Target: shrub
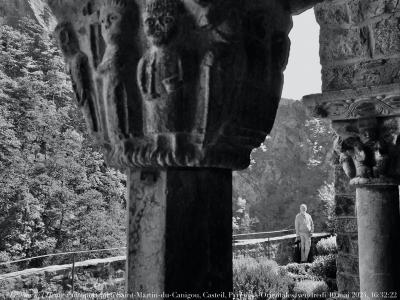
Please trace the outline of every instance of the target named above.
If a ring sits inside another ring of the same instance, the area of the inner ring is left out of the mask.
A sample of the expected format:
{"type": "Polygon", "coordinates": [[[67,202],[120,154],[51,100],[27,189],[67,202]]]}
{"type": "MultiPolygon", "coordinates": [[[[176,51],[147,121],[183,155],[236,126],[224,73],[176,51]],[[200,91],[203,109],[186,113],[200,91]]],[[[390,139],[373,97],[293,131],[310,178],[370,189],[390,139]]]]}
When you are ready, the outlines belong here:
{"type": "MultiPolygon", "coordinates": [[[[0,274],[10,273],[13,272],[18,271],[18,266],[15,264],[4,264],[0,265],[0,274]]],[[[10,255],[6,252],[4,251],[0,251],[0,263],[4,263],[10,261],[11,259],[10,255]]]]}
{"type": "Polygon", "coordinates": [[[310,264],[306,264],[290,263],[283,267],[280,268],[282,268],[286,271],[289,277],[296,281],[309,279],[310,280],[318,279],[313,275],[309,274],[308,270],[310,269],[310,264]]]}
{"type": "Polygon", "coordinates": [[[336,278],[336,255],[332,254],[321,256],[316,257],[316,258],[310,267],[310,272],[316,276],[317,276],[322,279],[332,278],[336,278]]]}
{"type": "Polygon", "coordinates": [[[309,272],[309,271],[311,264],[307,263],[300,264],[296,263],[291,263],[287,265],[280,268],[286,269],[285,270],[290,277],[296,281],[303,280],[318,280],[319,278],[309,272]]]}
{"type": "MultiPolygon", "coordinates": [[[[305,280],[303,281],[299,281],[294,288],[293,291],[296,294],[301,294],[313,297],[309,297],[314,299],[319,298],[326,298],[325,292],[326,293],[327,293],[329,289],[327,284],[323,281],[305,280]]],[[[308,298],[306,297],[299,297],[302,298],[308,298]]]]}
{"type": "Polygon", "coordinates": [[[322,239],[317,243],[316,248],[318,255],[323,255],[336,254],[338,250],[337,249],[336,236],[331,236],[331,237],[323,239],[322,239]]]}
{"type": "Polygon", "coordinates": [[[283,267],[288,271],[288,272],[299,275],[306,275],[308,270],[310,266],[310,264],[306,263],[301,264],[295,263],[290,263],[283,267]]]}
{"type": "Polygon", "coordinates": [[[262,293],[289,293],[294,288],[294,281],[287,275],[287,271],[284,269],[279,267],[277,263],[264,257],[256,259],[249,257],[236,259],[233,262],[233,271],[234,293],[242,293],[248,295],[255,295],[257,299],[257,294],[262,293]]]}

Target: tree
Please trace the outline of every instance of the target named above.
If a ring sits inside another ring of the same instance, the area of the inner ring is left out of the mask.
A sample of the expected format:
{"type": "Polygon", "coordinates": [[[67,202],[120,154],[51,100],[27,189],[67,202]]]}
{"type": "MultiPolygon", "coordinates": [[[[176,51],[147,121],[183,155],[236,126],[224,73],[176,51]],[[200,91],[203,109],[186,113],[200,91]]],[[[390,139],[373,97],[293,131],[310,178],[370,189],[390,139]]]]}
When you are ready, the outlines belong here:
{"type": "Polygon", "coordinates": [[[240,197],[246,199],[251,218],[255,218],[259,221],[253,230],[262,231],[277,230],[294,227],[294,217],[298,210],[301,203],[307,204],[316,224],[316,231],[326,228],[327,217],[319,196],[319,191],[324,186],[332,181],[332,171],[330,165],[330,151],[333,140],[333,134],[328,123],[308,116],[305,109],[299,101],[282,99],[273,130],[261,146],[253,151],[251,157],[251,164],[248,169],[234,174],[234,184],[233,203],[240,197]]]}
{"type": "Polygon", "coordinates": [[[30,19],[23,19],[14,27],[0,26],[0,217],[0,253],[11,259],[36,256],[59,251],[92,249],[125,246],[124,223],[126,202],[125,195],[126,180],[124,175],[117,171],[106,167],[101,153],[88,137],[81,113],[77,109],[69,78],[65,72],[64,63],[54,42],[42,28],[30,19]]]}

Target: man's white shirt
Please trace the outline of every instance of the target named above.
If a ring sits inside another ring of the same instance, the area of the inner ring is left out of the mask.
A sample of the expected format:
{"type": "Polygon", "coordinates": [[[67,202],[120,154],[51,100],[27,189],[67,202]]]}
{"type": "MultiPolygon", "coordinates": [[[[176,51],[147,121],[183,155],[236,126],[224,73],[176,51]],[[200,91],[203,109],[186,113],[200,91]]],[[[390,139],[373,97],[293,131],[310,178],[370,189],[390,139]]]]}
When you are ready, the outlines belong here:
{"type": "Polygon", "coordinates": [[[295,223],[296,234],[299,235],[302,233],[304,233],[309,234],[314,232],[314,226],[312,218],[308,213],[305,213],[304,215],[301,213],[296,214],[295,223]]]}

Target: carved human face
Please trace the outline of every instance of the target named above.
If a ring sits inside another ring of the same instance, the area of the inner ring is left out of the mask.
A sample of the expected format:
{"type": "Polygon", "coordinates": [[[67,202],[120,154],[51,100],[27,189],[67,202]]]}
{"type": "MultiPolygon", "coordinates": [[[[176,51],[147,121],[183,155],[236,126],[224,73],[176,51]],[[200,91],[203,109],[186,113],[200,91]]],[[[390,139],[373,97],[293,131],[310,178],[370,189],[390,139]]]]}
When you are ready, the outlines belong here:
{"type": "Polygon", "coordinates": [[[398,144],[399,139],[400,127],[400,120],[397,119],[399,118],[391,118],[383,121],[380,132],[380,135],[383,141],[391,145],[395,145],[398,144]]]}
{"type": "Polygon", "coordinates": [[[120,8],[110,6],[106,6],[101,9],[100,18],[102,33],[103,38],[108,45],[115,44],[117,38],[120,33],[120,24],[122,20],[122,12],[120,8]]]}
{"type": "Polygon", "coordinates": [[[152,45],[157,46],[168,45],[172,41],[175,36],[177,31],[178,15],[176,11],[171,9],[168,10],[156,9],[145,13],[143,17],[145,34],[152,45]]]}
{"type": "Polygon", "coordinates": [[[360,135],[360,139],[363,144],[367,144],[375,142],[377,139],[377,135],[376,128],[369,126],[368,127],[364,127],[359,129],[360,135]]]}
{"type": "Polygon", "coordinates": [[[359,119],[358,124],[359,133],[360,139],[362,143],[367,144],[373,142],[377,140],[377,127],[376,120],[373,118],[368,118],[364,119],[359,119]]]}
{"type": "Polygon", "coordinates": [[[376,140],[376,134],[374,129],[372,128],[365,128],[361,130],[360,131],[360,139],[363,143],[367,143],[372,142],[376,140]]]}

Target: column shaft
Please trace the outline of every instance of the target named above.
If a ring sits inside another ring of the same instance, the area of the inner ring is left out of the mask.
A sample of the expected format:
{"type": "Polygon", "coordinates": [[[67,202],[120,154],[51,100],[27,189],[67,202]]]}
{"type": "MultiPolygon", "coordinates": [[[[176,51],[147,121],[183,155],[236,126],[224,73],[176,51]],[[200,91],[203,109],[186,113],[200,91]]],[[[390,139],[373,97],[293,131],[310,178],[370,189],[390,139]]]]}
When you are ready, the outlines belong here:
{"type": "MultiPolygon", "coordinates": [[[[398,292],[400,287],[399,266],[399,258],[398,246],[400,238],[399,192],[398,186],[392,185],[372,185],[357,187],[356,192],[357,217],[358,225],[359,262],[360,276],[360,289],[362,293],[362,299],[369,299],[370,296],[376,299],[381,299],[388,298],[389,292],[398,292]]],[[[398,298],[400,294],[396,294],[398,298]]]]}
{"type": "Polygon", "coordinates": [[[211,293],[228,292],[232,290],[232,171],[223,169],[169,169],[160,171],[140,171],[132,170],[128,171],[129,191],[129,222],[127,264],[127,289],[128,293],[144,292],[149,293],[196,293],[202,296],[204,292],[211,293]]]}

